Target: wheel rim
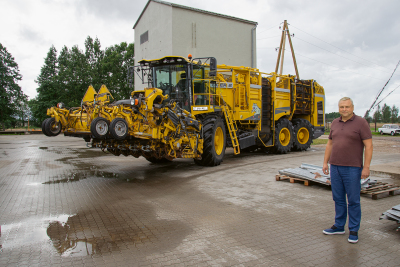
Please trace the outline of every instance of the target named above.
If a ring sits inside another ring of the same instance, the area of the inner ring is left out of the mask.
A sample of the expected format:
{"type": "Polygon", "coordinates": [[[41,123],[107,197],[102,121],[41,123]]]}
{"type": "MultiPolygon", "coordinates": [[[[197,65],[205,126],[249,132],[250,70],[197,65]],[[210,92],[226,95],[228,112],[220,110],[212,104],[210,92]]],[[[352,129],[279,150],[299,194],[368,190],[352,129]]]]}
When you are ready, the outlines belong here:
{"type": "Polygon", "coordinates": [[[301,128],[300,128],[297,135],[297,139],[300,144],[306,144],[309,140],[309,132],[307,128],[303,127],[301,128]]]}
{"type": "Polygon", "coordinates": [[[50,126],[50,131],[54,134],[58,133],[60,128],[60,123],[55,123],[57,122],[53,121],[50,126]]]}
{"type": "Polygon", "coordinates": [[[279,139],[280,143],[284,146],[287,146],[289,144],[290,140],[290,133],[288,129],[289,128],[282,128],[279,135],[279,139]]]}
{"type": "Polygon", "coordinates": [[[219,127],[216,129],[214,141],[215,151],[217,155],[221,155],[222,151],[223,151],[224,141],[223,131],[222,131],[221,127],[219,127]]]}
{"type": "Polygon", "coordinates": [[[127,130],[126,125],[124,122],[120,121],[119,121],[115,124],[114,129],[116,134],[121,137],[122,136],[124,136],[127,130]]]}
{"type": "Polygon", "coordinates": [[[98,123],[97,121],[96,128],[96,132],[101,136],[103,136],[107,134],[108,130],[108,126],[106,122],[104,121],[99,121],[98,123]]]}

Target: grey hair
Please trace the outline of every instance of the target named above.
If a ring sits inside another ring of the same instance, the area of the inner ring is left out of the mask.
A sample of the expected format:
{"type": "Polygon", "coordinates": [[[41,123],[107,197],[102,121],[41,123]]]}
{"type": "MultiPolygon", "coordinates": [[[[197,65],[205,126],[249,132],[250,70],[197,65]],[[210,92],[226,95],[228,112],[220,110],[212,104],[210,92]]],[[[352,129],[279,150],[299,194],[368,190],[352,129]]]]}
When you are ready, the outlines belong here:
{"type": "Polygon", "coordinates": [[[353,106],[354,106],[353,100],[349,97],[344,97],[340,99],[338,103],[339,105],[341,101],[345,101],[350,100],[353,106]]]}

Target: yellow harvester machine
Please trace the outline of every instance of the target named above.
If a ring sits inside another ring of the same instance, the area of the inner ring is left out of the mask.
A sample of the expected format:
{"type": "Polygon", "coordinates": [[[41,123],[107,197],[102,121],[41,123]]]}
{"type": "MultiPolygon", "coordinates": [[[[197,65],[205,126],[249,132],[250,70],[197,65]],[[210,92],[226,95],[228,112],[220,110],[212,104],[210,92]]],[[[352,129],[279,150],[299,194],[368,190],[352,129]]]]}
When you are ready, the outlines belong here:
{"type": "Polygon", "coordinates": [[[61,103],[46,112],[50,117],[44,121],[42,127],[45,135],[54,136],[63,131],[66,136],[83,137],[91,146],[106,150],[116,155],[142,156],[154,163],[171,161],[175,158],[193,158],[198,165],[215,166],[220,164],[224,157],[226,147],[233,147],[235,154],[239,154],[242,148],[250,150],[259,148],[278,153],[286,153],[290,151],[301,151],[309,148],[313,138],[319,137],[324,131],[324,108],[325,96],[323,87],[313,80],[298,80],[295,76],[261,72],[254,68],[217,65],[214,57],[193,59],[189,57],[167,56],[159,59],[139,61],[139,65],[129,68],[128,82],[132,83],[132,77],[136,73],[146,87],[142,90],[133,91],[129,99],[112,102],[112,96],[104,84],[98,93],[90,86],[83,99],[81,107],[67,108],[61,103]]]}

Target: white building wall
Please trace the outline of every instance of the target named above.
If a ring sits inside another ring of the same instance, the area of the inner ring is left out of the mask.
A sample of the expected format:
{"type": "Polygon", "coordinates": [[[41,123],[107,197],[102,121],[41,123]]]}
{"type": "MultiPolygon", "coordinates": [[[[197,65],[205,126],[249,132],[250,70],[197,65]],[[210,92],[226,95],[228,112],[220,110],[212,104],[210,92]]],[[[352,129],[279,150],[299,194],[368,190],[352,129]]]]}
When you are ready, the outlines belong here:
{"type": "MultiPolygon", "coordinates": [[[[156,59],[168,55],[172,55],[172,7],[154,2],[150,2],[149,5],[135,28],[135,64],[136,66],[141,59],[156,59]],[[148,30],[148,41],[140,45],[140,35],[146,32],[148,30]]],[[[135,90],[142,90],[145,86],[135,73],[135,90]]]]}
{"type": "MultiPolygon", "coordinates": [[[[135,27],[135,66],[142,59],[155,59],[170,55],[187,57],[188,54],[192,54],[194,58],[199,57],[215,57],[218,64],[252,67],[252,30],[256,25],[222,17],[194,11],[160,3],[149,1],[149,4],[142,14],[135,27]],[[148,41],[140,45],[140,36],[148,30],[148,41]]],[[[256,58],[256,32],[254,29],[253,42],[253,66],[257,67],[256,58]]],[[[136,74],[135,77],[135,90],[142,90],[145,86],[136,74]]]]}
{"type": "MultiPolygon", "coordinates": [[[[173,55],[186,57],[190,53],[194,57],[215,57],[218,64],[223,64],[237,66],[251,66],[251,30],[256,26],[251,24],[188,10],[179,8],[173,8],[172,13],[172,49],[173,55]]],[[[254,54],[254,67],[256,67],[256,39],[254,30],[253,52],[254,54]]]]}

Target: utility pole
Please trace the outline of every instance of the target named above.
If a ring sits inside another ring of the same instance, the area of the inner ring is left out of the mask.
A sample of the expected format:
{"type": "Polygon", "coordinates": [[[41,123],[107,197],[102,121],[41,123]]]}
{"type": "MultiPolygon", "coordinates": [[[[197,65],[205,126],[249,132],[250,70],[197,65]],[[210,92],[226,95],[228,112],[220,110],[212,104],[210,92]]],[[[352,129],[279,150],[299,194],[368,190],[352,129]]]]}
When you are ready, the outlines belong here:
{"type": "Polygon", "coordinates": [[[297,66],[297,62],[296,60],[292,42],[288,26],[287,20],[284,20],[284,24],[283,26],[281,40],[278,55],[275,72],[278,73],[279,65],[280,63],[280,73],[278,74],[282,74],[283,70],[284,56],[285,51],[286,35],[288,38],[290,47],[295,70],[297,79],[300,79],[297,66]]]}

